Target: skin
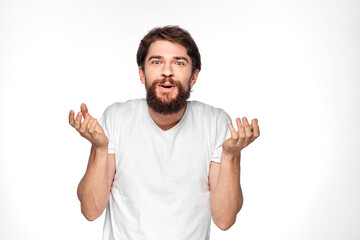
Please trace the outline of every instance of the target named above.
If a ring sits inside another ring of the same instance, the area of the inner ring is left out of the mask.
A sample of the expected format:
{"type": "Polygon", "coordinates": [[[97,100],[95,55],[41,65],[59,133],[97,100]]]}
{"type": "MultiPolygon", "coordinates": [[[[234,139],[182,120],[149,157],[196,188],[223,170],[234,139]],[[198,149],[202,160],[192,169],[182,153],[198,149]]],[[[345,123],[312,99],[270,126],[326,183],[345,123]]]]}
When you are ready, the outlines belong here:
{"type": "MultiPolygon", "coordinates": [[[[196,82],[199,72],[198,68],[192,74],[192,62],[190,57],[188,56],[186,48],[180,44],[162,40],[160,40],[152,43],[149,48],[148,53],[145,59],[145,71],[139,66],[139,74],[141,82],[147,86],[149,86],[155,81],[170,77],[181,83],[184,89],[188,89],[189,83],[191,88],[196,82]]],[[[167,115],[159,114],[149,107],[149,112],[154,121],[161,129],[166,130],[170,129],[178,123],[182,117],[186,109],[185,107],[177,113],[167,115]]],[[[178,93],[178,89],[174,88],[172,92],[169,93],[160,86],[158,86],[156,90],[157,97],[164,101],[174,99],[178,93]]]]}
{"type": "Polygon", "coordinates": [[[231,123],[228,126],[232,136],[229,139],[225,140],[222,146],[223,150],[222,152],[220,164],[215,162],[211,162],[209,172],[210,194],[210,204],[213,221],[221,230],[227,230],[235,223],[237,214],[241,209],[243,202],[243,197],[240,182],[240,167],[241,151],[256,139],[260,134],[258,123],[258,119],[253,119],[250,126],[246,117],[243,117],[243,124],[238,117],[236,121],[238,132],[231,123]]]}
{"type": "Polygon", "coordinates": [[[72,109],[69,114],[69,124],[79,132],[81,136],[87,139],[92,145],[87,168],[85,173],[78,186],[78,196],[81,203],[81,211],[88,221],[92,221],[101,215],[107,205],[109,195],[115,172],[115,154],[108,154],[108,139],[98,121],[89,114],[86,104],[81,104],[81,110],[75,118],[75,113],[72,109]]]}
{"type": "MultiPolygon", "coordinates": [[[[250,125],[246,117],[243,117],[241,122],[240,118],[236,118],[237,129],[230,123],[228,127],[231,133],[231,137],[223,142],[222,149],[221,163],[211,162],[209,170],[210,198],[211,213],[215,224],[222,230],[227,230],[235,223],[237,213],[241,210],[243,199],[240,181],[240,165],[241,151],[259,137],[260,133],[257,119],[252,119],[250,125]]],[[[107,153],[108,144],[108,140],[97,120],[90,115],[85,104],[81,104],[81,110],[75,118],[75,112],[71,110],[69,116],[69,124],[79,132],[81,136],[91,142],[92,146],[87,169],[84,176],[80,182],[78,188],[78,194],[81,204],[82,212],[87,219],[91,221],[100,216],[106,207],[108,202],[108,198],[115,172],[115,155],[107,153]]],[[[139,74],[141,82],[149,87],[154,81],[170,77],[182,84],[185,89],[195,84],[199,73],[198,68],[192,73],[191,69],[192,65],[191,59],[187,54],[187,49],[180,44],[161,40],[151,44],[149,48],[148,54],[145,59],[145,71],[139,66],[139,74]]],[[[157,113],[153,109],[149,108],[149,112],[154,121],[161,129],[165,131],[176,125],[182,117],[186,109],[186,106],[177,113],[165,115],[157,113]]],[[[178,90],[175,88],[170,91],[158,86],[156,90],[157,97],[165,101],[169,101],[177,96],[178,90]]]]}

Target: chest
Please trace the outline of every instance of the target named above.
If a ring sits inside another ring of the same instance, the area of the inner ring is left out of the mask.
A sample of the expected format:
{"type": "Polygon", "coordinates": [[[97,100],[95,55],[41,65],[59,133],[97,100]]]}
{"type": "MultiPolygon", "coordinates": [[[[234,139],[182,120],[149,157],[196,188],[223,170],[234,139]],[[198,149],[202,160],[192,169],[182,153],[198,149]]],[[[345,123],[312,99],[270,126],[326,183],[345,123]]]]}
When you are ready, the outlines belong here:
{"type": "Polygon", "coordinates": [[[121,131],[119,137],[115,155],[117,163],[117,169],[114,181],[114,185],[124,196],[141,197],[155,196],[162,197],[182,197],[187,194],[206,192],[208,191],[208,175],[211,153],[211,145],[210,136],[200,128],[194,131],[194,128],[190,129],[184,128],[175,133],[169,134],[160,134],[156,131],[146,130],[140,127],[121,131]]]}

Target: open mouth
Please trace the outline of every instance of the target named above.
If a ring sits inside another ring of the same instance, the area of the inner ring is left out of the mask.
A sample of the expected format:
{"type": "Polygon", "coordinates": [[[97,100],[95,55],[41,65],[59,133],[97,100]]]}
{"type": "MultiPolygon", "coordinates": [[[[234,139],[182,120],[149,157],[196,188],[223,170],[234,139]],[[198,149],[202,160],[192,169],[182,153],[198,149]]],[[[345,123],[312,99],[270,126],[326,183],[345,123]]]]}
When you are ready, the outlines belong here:
{"type": "Polygon", "coordinates": [[[170,88],[175,87],[171,85],[160,85],[161,87],[169,89],[170,88]]]}
{"type": "Polygon", "coordinates": [[[164,82],[166,83],[160,83],[159,86],[165,89],[171,89],[177,87],[175,85],[169,82],[164,82]]]}

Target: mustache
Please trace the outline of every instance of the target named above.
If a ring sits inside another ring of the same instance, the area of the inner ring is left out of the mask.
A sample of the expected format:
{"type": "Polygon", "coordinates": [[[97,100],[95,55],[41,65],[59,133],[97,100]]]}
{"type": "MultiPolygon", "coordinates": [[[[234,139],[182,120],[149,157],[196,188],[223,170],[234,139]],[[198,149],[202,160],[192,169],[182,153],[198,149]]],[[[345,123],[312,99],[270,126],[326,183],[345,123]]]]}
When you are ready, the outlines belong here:
{"type": "Polygon", "coordinates": [[[176,83],[174,82],[178,82],[174,80],[174,79],[170,77],[166,77],[161,80],[158,80],[158,83],[161,84],[162,84],[168,81],[169,83],[174,84],[176,83]]]}
{"type": "Polygon", "coordinates": [[[168,82],[173,85],[177,87],[178,87],[182,86],[180,82],[178,80],[174,80],[174,79],[170,77],[166,77],[161,79],[155,80],[152,84],[152,86],[155,86],[163,84],[166,82],[168,82]]]}

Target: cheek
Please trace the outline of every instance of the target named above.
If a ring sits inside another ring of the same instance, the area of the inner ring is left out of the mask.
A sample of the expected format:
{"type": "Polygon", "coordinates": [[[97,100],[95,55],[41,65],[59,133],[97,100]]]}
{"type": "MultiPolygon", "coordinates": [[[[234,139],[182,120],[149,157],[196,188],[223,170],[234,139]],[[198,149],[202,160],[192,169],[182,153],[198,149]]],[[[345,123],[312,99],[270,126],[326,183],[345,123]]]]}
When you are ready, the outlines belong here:
{"type": "Polygon", "coordinates": [[[152,79],[157,78],[160,76],[161,76],[161,71],[160,67],[147,67],[149,68],[145,68],[145,75],[148,79],[152,79]]]}
{"type": "Polygon", "coordinates": [[[145,82],[145,86],[146,88],[150,87],[156,78],[153,75],[151,71],[149,71],[145,70],[144,78],[145,82]]]}
{"type": "Polygon", "coordinates": [[[179,81],[180,80],[184,82],[186,81],[186,82],[190,81],[192,76],[191,71],[190,71],[187,69],[179,69],[179,70],[175,72],[175,76],[178,76],[176,77],[179,81]]]}

